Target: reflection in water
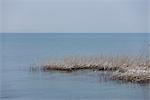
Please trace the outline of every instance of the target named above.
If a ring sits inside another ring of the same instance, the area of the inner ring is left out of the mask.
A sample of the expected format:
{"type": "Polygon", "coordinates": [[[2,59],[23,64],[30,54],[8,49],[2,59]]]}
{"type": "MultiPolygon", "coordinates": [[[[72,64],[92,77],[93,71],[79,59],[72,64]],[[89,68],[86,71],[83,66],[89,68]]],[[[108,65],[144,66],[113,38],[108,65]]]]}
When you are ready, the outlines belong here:
{"type": "Polygon", "coordinates": [[[149,100],[150,98],[150,85],[148,84],[146,85],[139,86],[139,88],[141,88],[143,95],[143,100],[149,100]]]}
{"type": "Polygon", "coordinates": [[[22,100],[26,99],[31,100],[35,99],[37,100],[46,99],[46,100],[50,99],[63,100],[70,99],[74,100],[79,99],[85,99],[89,98],[89,100],[93,99],[97,100],[102,99],[102,100],[107,99],[107,100],[111,98],[116,100],[116,99],[135,100],[149,100],[149,89],[150,89],[148,84],[140,84],[126,83],[119,81],[120,82],[116,81],[110,79],[110,74],[107,72],[103,72],[95,71],[95,72],[87,70],[83,71],[80,71],[69,73],[52,71],[48,72],[32,71],[24,71],[26,70],[21,71],[17,70],[19,71],[8,71],[8,72],[4,74],[5,79],[3,79],[2,88],[2,94],[1,99],[5,100],[9,99],[22,100]]]}
{"type": "Polygon", "coordinates": [[[150,84],[149,83],[139,84],[139,83],[125,82],[120,80],[116,81],[118,80],[111,80],[111,75],[109,73],[105,72],[100,72],[96,75],[98,76],[98,80],[100,84],[103,83],[109,83],[110,81],[114,83],[119,85],[120,86],[125,86],[131,89],[138,88],[141,90],[141,95],[142,93],[141,98],[144,98],[141,100],[149,100],[150,98],[150,84]]]}

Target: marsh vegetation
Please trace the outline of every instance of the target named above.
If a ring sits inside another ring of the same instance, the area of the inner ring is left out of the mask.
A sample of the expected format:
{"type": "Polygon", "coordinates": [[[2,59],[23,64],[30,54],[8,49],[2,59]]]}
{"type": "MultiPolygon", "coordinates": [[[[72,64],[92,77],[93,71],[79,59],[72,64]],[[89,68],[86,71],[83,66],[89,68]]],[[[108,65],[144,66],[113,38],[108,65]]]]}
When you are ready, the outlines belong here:
{"type": "Polygon", "coordinates": [[[60,71],[71,72],[80,70],[84,70],[88,69],[93,71],[107,71],[112,72],[111,78],[116,80],[120,80],[130,82],[145,83],[149,83],[150,81],[150,60],[148,57],[140,56],[119,55],[115,56],[108,56],[101,55],[97,56],[68,56],[58,60],[52,60],[47,63],[48,64],[42,65],[42,70],[47,71],[60,71]]]}

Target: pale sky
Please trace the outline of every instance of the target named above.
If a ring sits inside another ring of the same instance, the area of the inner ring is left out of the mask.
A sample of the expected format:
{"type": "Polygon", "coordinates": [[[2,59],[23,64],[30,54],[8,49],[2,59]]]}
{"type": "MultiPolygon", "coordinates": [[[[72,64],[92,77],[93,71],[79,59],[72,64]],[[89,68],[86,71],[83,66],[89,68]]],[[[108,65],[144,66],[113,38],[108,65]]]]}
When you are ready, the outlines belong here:
{"type": "Polygon", "coordinates": [[[0,28],[0,32],[11,33],[11,32],[16,33],[51,33],[116,33],[120,33],[119,32],[123,33],[134,32],[134,33],[139,32],[137,33],[144,32],[150,32],[150,21],[148,16],[150,16],[150,8],[150,4],[149,0],[0,0],[2,5],[0,9],[1,10],[0,15],[0,24],[1,22],[0,28]]]}

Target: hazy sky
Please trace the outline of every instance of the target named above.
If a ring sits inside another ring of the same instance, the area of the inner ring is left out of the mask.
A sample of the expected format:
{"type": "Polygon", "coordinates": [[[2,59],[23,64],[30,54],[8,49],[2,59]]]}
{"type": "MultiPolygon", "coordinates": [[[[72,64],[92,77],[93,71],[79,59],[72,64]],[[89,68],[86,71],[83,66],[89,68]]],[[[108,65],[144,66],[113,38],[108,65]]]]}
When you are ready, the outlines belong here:
{"type": "Polygon", "coordinates": [[[148,32],[150,29],[150,25],[148,25],[150,22],[149,17],[148,17],[150,13],[148,8],[150,4],[149,0],[0,0],[2,5],[2,9],[0,8],[1,10],[0,17],[2,25],[1,24],[2,29],[0,29],[0,32],[20,32],[24,33],[29,32],[56,32],[54,33],[69,32],[74,33],[78,32],[82,33],[83,32],[89,32],[87,33],[94,32],[114,32],[112,33],[119,32],[148,32]]]}

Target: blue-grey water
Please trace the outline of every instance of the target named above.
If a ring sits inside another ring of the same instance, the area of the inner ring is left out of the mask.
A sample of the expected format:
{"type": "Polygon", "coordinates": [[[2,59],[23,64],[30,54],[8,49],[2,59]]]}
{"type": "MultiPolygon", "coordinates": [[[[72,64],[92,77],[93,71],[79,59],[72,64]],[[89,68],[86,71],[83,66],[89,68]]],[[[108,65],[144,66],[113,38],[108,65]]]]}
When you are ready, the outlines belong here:
{"type": "Polygon", "coordinates": [[[36,71],[32,72],[28,70],[31,65],[43,64],[47,63],[50,59],[55,58],[55,59],[70,55],[91,55],[104,54],[108,55],[117,54],[124,54],[137,55],[141,54],[144,55],[148,55],[149,51],[148,52],[150,38],[148,33],[134,34],[118,34],[114,33],[112,34],[108,34],[78,33],[74,33],[70,34],[66,33],[58,33],[44,34],[40,33],[36,34],[31,33],[25,34],[26,33],[18,34],[14,33],[12,34],[9,33],[5,34],[1,34],[0,43],[0,51],[1,59],[0,63],[1,71],[1,76],[0,99],[3,100],[150,100],[150,89],[149,85],[145,84],[122,83],[117,81],[109,80],[105,74],[101,72],[91,72],[89,71],[68,73],[50,72],[46,72],[36,71]]]}

